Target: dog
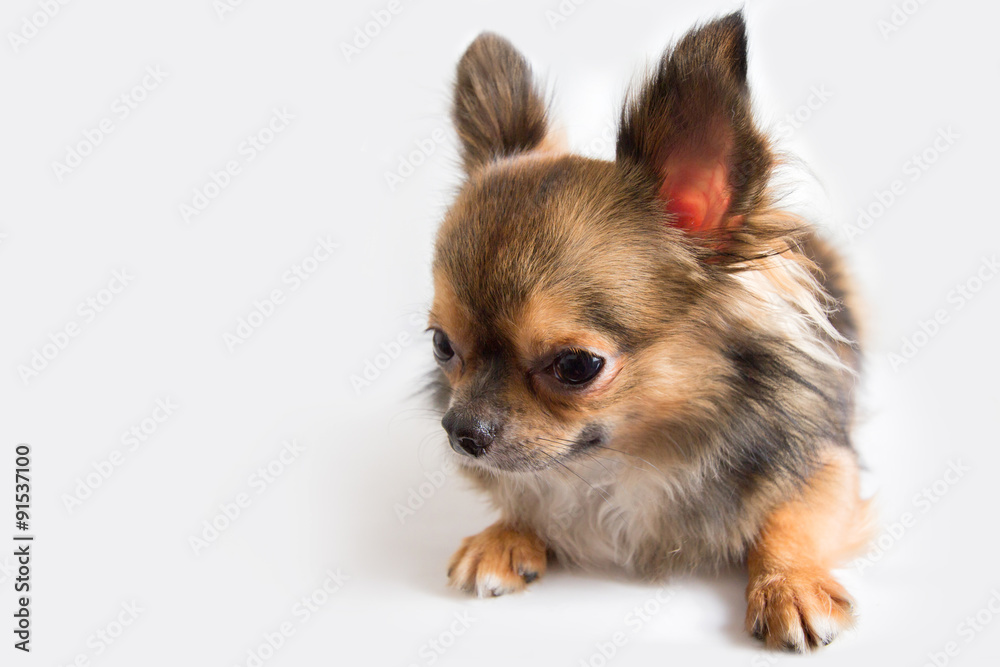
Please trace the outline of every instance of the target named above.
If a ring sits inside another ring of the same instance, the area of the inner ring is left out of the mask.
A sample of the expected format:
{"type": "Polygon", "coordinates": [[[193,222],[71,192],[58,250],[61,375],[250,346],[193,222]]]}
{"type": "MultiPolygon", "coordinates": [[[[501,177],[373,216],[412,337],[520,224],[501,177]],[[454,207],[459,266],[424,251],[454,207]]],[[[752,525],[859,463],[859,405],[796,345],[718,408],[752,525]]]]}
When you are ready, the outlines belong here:
{"type": "Polygon", "coordinates": [[[828,643],[853,622],[852,599],[829,570],[865,544],[871,531],[869,503],[859,493],[859,465],[850,437],[861,358],[854,289],[840,257],[805,220],[781,209],[773,177],[780,160],[753,118],[747,76],[747,38],[744,17],[740,11],[697,27],[677,41],[623,103],[613,162],[569,154],[561,145],[527,61],[505,38],[485,32],[470,45],[457,66],[452,109],[465,178],[436,235],[429,328],[438,369],[433,383],[451,449],[462,473],[486,493],[501,516],[497,522],[463,542],[447,567],[450,584],[484,597],[520,591],[543,574],[550,560],[579,568],[613,569],[650,581],[681,571],[739,565],[748,572],[746,629],[769,646],[803,652],[828,643]]]}

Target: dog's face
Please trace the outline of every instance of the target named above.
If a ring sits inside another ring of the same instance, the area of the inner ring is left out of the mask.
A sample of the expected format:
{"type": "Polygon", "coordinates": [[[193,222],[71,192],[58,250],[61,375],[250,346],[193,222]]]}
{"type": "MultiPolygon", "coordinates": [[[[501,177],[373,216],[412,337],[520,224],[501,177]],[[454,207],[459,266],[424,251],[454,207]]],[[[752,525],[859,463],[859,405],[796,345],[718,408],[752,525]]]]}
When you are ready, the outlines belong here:
{"type": "Polygon", "coordinates": [[[610,435],[637,408],[646,406],[651,384],[661,377],[651,347],[662,355],[690,345],[678,338],[665,350],[655,344],[670,330],[685,335],[676,324],[695,297],[700,270],[663,225],[640,175],[610,163],[573,156],[541,156],[500,161],[471,177],[441,228],[434,267],[435,297],[431,312],[435,355],[452,389],[451,402],[443,422],[454,449],[482,464],[506,470],[536,470],[590,448],[607,446],[610,435]]]}
{"type": "Polygon", "coordinates": [[[766,143],[751,121],[746,83],[746,58],[742,26],[722,21],[688,35],[665,58],[656,74],[625,105],[614,163],[563,154],[551,148],[545,106],[523,57],[507,42],[491,34],[479,37],[459,63],[453,115],[462,145],[467,179],[439,232],[433,269],[435,293],[430,318],[435,357],[451,391],[443,424],[453,448],[472,466],[511,472],[539,471],[594,448],[642,447],[643,433],[665,420],[680,419],[724,390],[725,376],[717,308],[727,280],[726,259],[745,255],[768,231],[752,228],[752,213],[762,207],[771,159],[766,143]]]}

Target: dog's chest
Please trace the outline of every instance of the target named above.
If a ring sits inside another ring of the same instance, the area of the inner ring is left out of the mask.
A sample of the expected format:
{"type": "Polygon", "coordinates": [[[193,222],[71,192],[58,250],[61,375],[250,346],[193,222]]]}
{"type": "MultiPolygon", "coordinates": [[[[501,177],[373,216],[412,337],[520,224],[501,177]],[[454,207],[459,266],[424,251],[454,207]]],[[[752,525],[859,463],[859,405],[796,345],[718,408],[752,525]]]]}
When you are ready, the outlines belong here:
{"type": "Polygon", "coordinates": [[[525,479],[500,481],[493,490],[494,499],[507,516],[515,517],[537,533],[562,562],[586,568],[621,568],[631,572],[646,573],[670,568],[668,561],[686,561],[690,549],[698,542],[689,532],[690,527],[677,500],[677,491],[661,476],[641,471],[635,475],[619,470],[600,470],[600,475],[591,467],[580,466],[564,474],[542,475],[525,479]]]}

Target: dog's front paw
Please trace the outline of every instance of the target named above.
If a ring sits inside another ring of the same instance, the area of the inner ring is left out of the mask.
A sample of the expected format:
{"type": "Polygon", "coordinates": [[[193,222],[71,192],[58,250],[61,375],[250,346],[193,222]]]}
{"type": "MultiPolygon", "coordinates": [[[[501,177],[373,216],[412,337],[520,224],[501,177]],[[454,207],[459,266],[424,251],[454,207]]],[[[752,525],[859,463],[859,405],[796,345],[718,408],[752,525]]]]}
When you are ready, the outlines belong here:
{"type": "Polygon", "coordinates": [[[747,594],[748,602],[746,629],[754,636],[765,641],[768,647],[802,652],[829,644],[840,632],[853,624],[852,600],[842,586],[825,571],[779,571],[760,575],[749,583],[747,594]]]}
{"type": "Polygon", "coordinates": [[[520,591],[543,574],[546,568],[546,546],[536,535],[513,529],[504,523],[496,523],[477,535],[466,538],[450,561],[448,575],[450,585],[476,594],[480,597],[491,597],[520,591]]]}

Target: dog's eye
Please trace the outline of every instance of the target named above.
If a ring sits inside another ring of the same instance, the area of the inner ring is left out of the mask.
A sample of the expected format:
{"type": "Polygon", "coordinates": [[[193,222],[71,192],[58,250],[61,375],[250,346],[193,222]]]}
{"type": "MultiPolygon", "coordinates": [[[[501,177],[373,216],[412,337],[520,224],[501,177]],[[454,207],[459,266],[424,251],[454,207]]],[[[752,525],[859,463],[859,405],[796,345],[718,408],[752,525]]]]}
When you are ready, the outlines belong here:
{"type": "Polygon", "coordinates": [[[442,330],[435,330],[433,336],[433,343],[434,355],[437,360],[442,363],[446,362],[452,358],[455,353],[447,336],[442,330]]]}
{"type": "Polygon", "coordinates": [[[553,373],[560,382],[570,385],[580,385],[591,381],[600,371],[605,363],[603,359],[583,350],[570,350],[560,354],[553,363],[553,373]]]}

